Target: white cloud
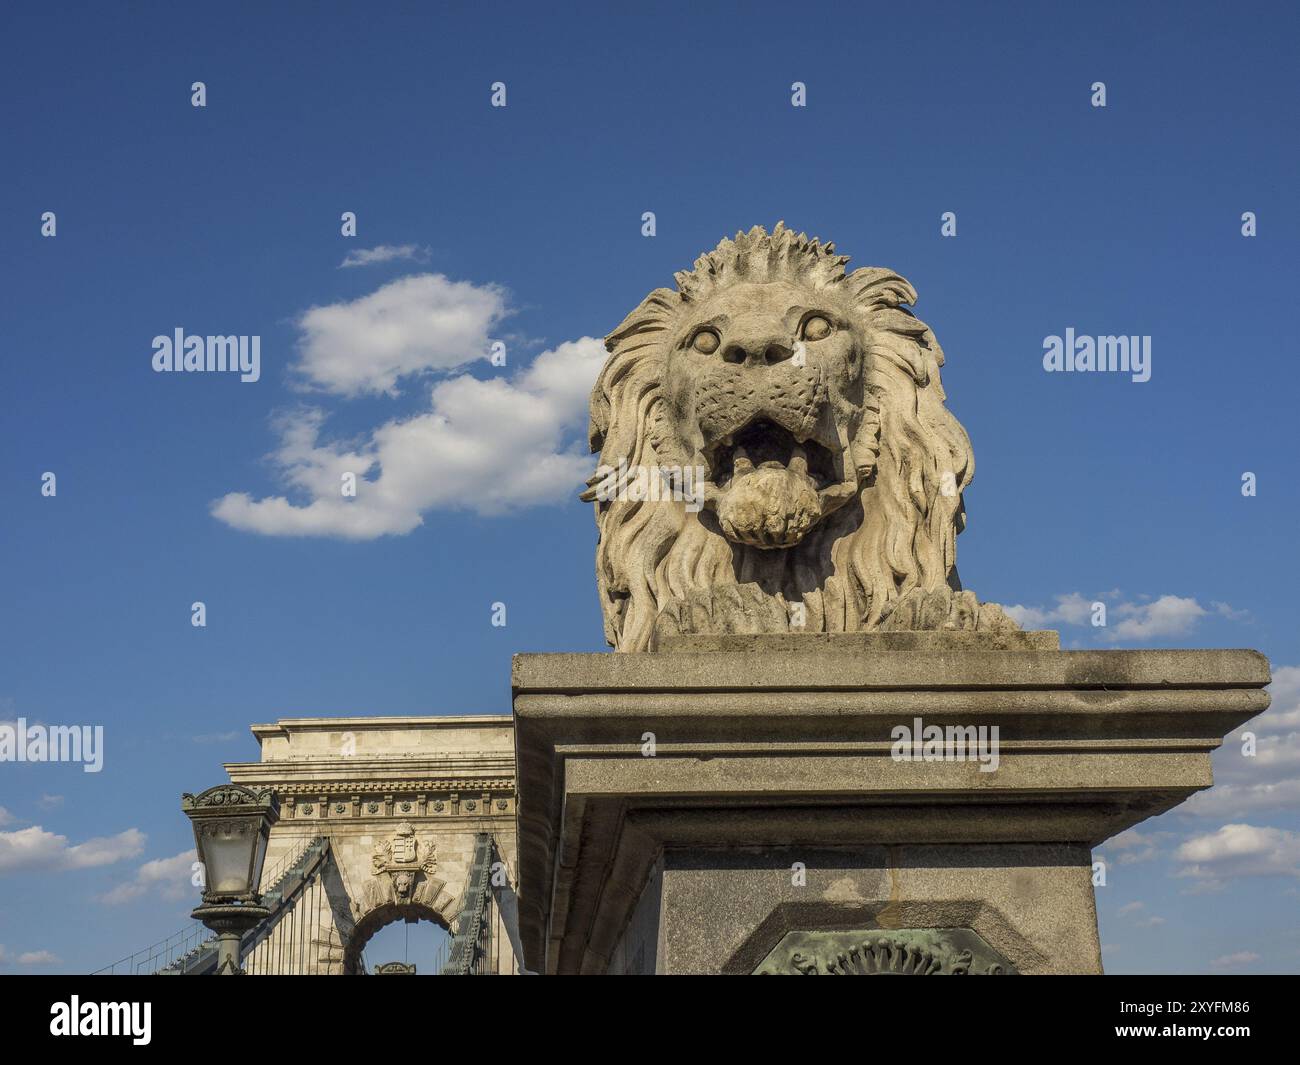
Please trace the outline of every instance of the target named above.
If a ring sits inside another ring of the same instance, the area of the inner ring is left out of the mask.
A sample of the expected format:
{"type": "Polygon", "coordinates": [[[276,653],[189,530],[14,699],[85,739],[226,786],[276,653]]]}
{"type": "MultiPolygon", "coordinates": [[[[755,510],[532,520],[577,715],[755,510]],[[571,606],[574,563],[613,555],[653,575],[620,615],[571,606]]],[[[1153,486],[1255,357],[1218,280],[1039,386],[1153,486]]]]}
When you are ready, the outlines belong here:
{"type": "Polygon", "coordinates": [[[1174,875],[1219,884],[1226,879],[1236,877],[1285,876],[1300,877],[1300,833],[1280,829],[1233,823],[1224,825],[1215,832],[1192,837],[1183,843],[1176,852],[1177,860],[1187,863],[1174,875]]]}
{"type": "Polygon", "coordinates": [[[453,281],[440,274],[419,274],[398,279],[359,299],[309,309],[299,317],[299,357],[294,370],[310,385],[345,397],[373,393],[395,395],[400,378],[433,371],[449,371],[489,356],[489,332],[508,312],[505,291],[497,286],[453,281]]]}
{"type": "Polygon", "coordinates": [[[4,807],[0,807],[0,826],[3,826],[12,823],[15,819],[13,814],[4,807]]]}
{"type": "Polygon", "coordinates": [[[1130,828],[1106,842],[1107,848],[1121,851],[1118,864],[1133,864],[1150,860],[1158,854],[1158,841],[1169,833],[1157,833],[1145,834],[1130,828]]]}
{"type": "MultiPolygon", "coordinates": [[[[1195,794],[1178,812],[1193,816],[1221,818],[1300,808],[1300,778],[1276,782],[1262,781],[1251,783],[1230,783],[1217,780],[1212,789],[1195,794]]],[[[1220,770],[1215,769],[1216,778],[1221,776],[1220,770]]]]}
{"type": "Polygon", "coordinates": [[[1207,611],[1192,598],[1164,595],[1149,603],[1120,603],[1111,612],[1124,620],[1108,630],[1108,638],[1112,640],[1124,639],[1141,640],[1184,634],[1192,628],[1197,620],[1206,615],[1207,611]]]}
{"type": "Polygon", "coordinates": [[[1229,604],[1217,601],[1212,601],[1211,606],[1218,614],[1230,620],[1238,621],[1247,619],[1250,611],[1233,609],[1229,604]]]}
{"type": "Polygon", "coordinates": [[[129,829],[114,836],[93,838],[71,846],[66,836],[48,832],[38,825],[27,828],[10,832],[0,832],[0,874],[30,870],[61,871],[101,866],[137,856],[143,849],[146,837],[138,829],[129,829]]]}
{"type": "Polygon", "coordinates": [[[1300,809],[1300,667],[1284,666],[1275,669],[1269,690],[1272,700],[1268,710],[1228,736],[1214,756],[1215,786],[1192,797],[1179,811],[1187,815],[1235,818],[1264,811],[1300,809]],[[1245,742],[1246,733],[1253,735],[1253,746],[1245,742]],[[1254,754],[1245,753],[1253,747],[1254,754]]]}
{"type": "Polygon", "coordinates": [[[196,851],[192,848],[169,858],[151,860],[140,866],[132,880],[118,885],[100,897],[100,901],[109,905],[117,905],[133,900],[156,888],[160,890],[162,897],[169,899],[179,899],[197,891],[192,882],[194,864],[197,859],[196,851]]]}
{"type": "Polygon", "coordinates": [[[1249,612],[1235,610],[1225,603],[1213,602],[1209,611],[1194,598],[1165,595],[1155,599],[1140,597],[1140,601],[1105,602],[1119,597],[1117,589],[1091,600],[1076,592],[1055,596],[1052,606],[1012,605],[1003,608],[1022,628],[1033,629],[1063,625],[1094,627],[1095,634],[1109,641],[1127,640],[1140,641],[1187,634],[1200,619],[1213,613],[1236,622],[1247,617],[1249,612]],[[1107,625],[1093,626],[1094,614],[1105,617],[1107,625]],[[1105,605],[1104,616],[1095,610],[1096,604],[1105,605]]]}
{"type": "Polygon", "coordinates": [[[351,250],[340,264],[340,268],[352,268],[379,264],[395,261],[404,261],[427,262],[430,255],[429,248],[411,244],[403,245],[380,245],[373,248],[351,250]]]}
{"type": "Polygon", "coordinates": [[[16,960],[19,965],[38,965],[57,964],[60,960],[56,955],[47,950],[25,952],[19,955],[16,960]]]}
{"type": "Polygon", "coordinates": [[[1018,605],[1003,608],[1024,629],[1040,629],[1053,624],[1083,625],[1091,621],[1092,601],[1087,599],[1078,592],[1055,596],[1056,603],[1055,607],[1037,607],[1018,605]]]}
{"type": "Polygon", "coordinates": [[[1139,900],[1122,905],[1117,912],[1119,917],[1133,917],[1135,926],[1140,927],[1158,927],[1166,923],[1166,919],[1156,915],[1140,916],[1146,908],[1145,904],[1139,900]]]}
{"type": "Polygon", "coordinates": [[[546,351],[511,377],[482,380],[463,374],[433,386],[430,410],[405,420],[388,421],[352,447],[319,440],[325,415],[316,409],[297,413],[283,420],[281,446],[273,457],[286,484],[306,500],[299,504],[282,495],[255,500],[246,493],[231,493],[213,503],[213,516],[238,529],[269,535],[330,536],[361,540],[406,533],[422,524],[422,513],[435,508],[462,509],[493,515],[528,506],[574,498],[590,472],[591,461],[582,447],[566,442],[583,420],[590,388],[605,357],[602,341],[588,337],[546,351]],[[345,471],[357,475],[357,496],[347,499],[339,491],[345,471]]]}
{"type": "Polygon", "coordinates": [[[1268,689],[1272,700],[1269,710],[1247,727],[1257,731],[1264,730],[1278,734],[1300,730],[1300,666],[1283,666],[1272,670],[1272,681],[1268,689]]]}
{"type": "Polygon", "coordinates": [[[1212,968],[1227,968],[1250,964],[1259,961],[1261,956],[1256,953],[1247,951],[1242,951],[1222,956],[1210,962],[1212,968]]]}

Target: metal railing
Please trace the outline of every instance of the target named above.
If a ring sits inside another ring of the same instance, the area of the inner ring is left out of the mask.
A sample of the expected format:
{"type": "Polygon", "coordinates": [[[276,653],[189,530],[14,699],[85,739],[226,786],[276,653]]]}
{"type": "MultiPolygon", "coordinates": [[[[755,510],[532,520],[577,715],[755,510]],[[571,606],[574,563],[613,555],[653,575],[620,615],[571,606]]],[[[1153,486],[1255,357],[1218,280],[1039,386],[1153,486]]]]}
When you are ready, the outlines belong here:
{"type": "Polygon", "coordinates": [[[496,853],[493,837],[487,833],[478,833],[462,908],[458,917],[448,959],[440,971],[440,975],[474,975],[494,973],[496,969],[494,963],[495,953],[492,948],[492,933],[496,922],[491,911],[494,905],[491,888],[491,872],[496,853]]]}
{"type": "Polygon", "coordinates": [[[148,975],[169,967],[191,954],[197,954],[207,939],[213,938],[211,932],[197,921],[151,945],[90,974],[92,975],[148,975]]]}
{"type": "MultiPolygon", "coordinates": [[[[91,973],[90,975],[121,975],[186,974],[205,963],[207,955],[215,953],[216,937],[199,921],[192,921],[189,925],[149,946],[91,973]]],[[[289,876],[312,848],[327,842],[324,837],[312,837],[299,850],[286,853],[269,871],[264,871],[262,883],[275,885],[266,893],[268,897],[282,891],[289,876]]]]}

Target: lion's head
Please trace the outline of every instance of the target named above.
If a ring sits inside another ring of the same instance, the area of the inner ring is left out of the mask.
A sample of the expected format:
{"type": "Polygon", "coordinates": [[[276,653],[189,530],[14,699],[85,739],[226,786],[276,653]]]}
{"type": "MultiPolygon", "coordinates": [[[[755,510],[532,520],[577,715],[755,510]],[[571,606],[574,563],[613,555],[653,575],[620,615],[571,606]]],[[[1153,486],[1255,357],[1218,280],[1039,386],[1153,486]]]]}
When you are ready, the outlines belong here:
{"type": "Polygon", "coordinates": [[[975,466],[967,434],[945,406],[939,372],[944,356],[931,330],[904,307],[917,301],[913,288],[897,274],[876,267],[844,272],[848,257],[779,223],[770,235],[761,226],[724,241],[676,278],[678,290],[656,289],[605,339],[610,354],[591,395],[590,443],[602,460],[582,498],[595,502],[600,536],[596,569],[609,642],[619,650],[647,650],[661,632],[848,631],[879,628],[905,596],[913,606],[909,627],[1004,627],[1012,623],[961,595],[955,565],[955,537],[964,525],[963,496],[975,466]]]}

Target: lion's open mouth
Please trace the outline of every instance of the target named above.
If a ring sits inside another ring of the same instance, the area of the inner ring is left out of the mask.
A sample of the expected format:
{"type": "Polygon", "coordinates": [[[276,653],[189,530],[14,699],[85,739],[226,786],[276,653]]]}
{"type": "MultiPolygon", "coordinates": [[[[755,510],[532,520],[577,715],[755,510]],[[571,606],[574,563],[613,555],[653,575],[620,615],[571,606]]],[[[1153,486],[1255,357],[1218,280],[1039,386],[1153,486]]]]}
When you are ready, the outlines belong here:
{"type": "Polygon", "coordinates": [[[779,468],[807,476],[820,491],[838,483],[840,479],[836,457],[823,445],[812,439],[801,441],[786,428],[766,418],[754,420],[707,451],[705,456],[709,466],[709,478],[720,490],[729,487],[734,479],[743,477],[755,469],[779,468]]]}

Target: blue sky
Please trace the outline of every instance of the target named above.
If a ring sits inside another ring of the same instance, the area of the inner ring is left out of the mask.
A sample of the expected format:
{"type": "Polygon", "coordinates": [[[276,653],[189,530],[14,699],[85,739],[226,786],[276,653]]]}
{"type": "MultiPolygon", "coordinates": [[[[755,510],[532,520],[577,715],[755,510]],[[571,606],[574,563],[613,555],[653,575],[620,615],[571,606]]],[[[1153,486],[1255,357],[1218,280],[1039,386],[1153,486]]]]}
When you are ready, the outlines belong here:
{"type": "MultiPolygon", "coordinates": [[[[585,474],[585,400],[602,337],[651,289],[735,230],[780,220],[908,277],[948,356],[943,383],[978,457],[959,563],[965,585],[1061,632],[1065,646],[1255,646],[1280,670],[1300,666],[1294,543],[1300,505],[1292,468],[1298,373],[1289,321],[1297,275],[1297,12],[1289,5],[978,5],[680,4],[612,14],[599,6],[273,4],[207,10],[6,4],[0,20],[4,161],[0,207],[0,719],[105,725],[105,767],[0,765],[0,971],[87,971],[184,925],[193,897],[175,873],[191,840],[177,797],[221,779],[220,763],[257,757],[247,724],[296,715],[506,712],[511,652],[604,649],[592,574],[595,526],[576,493],[585,474]],[[261,336],[261,379],[152,371],[153,337],[175,330],[261,336]],[[1151,336],[1152,378],[1043,372],[1043,339],[1064,332],[1151,336]],[[324,488],[364,457],[384,471],[346,513],[324,488]],[[1109,628],[1080,624],[1075,596],[1110,604],[1109,628]],[[504,368],[484,359],[490,339],[507,345],[504,368]],[[807,84],[807,107],[791,107],[792,82],[807,84]],[[191,602],[206,603],[207,627],[191,626],[191,602]],[[340,235],[342,212],[357,213],[357,236],[340,235]],[[489,106],[495,81],[507,84],[507,107],[489,106]],[[207,107],[190,106],[193,82],[206,83],[207,107]],[[489,624],[495,601],[507,603],[507,626],[489,624]],[[1107,107],[1090,106],[1095,81],[1106,83],[1107,107]],[[43,472],[57,474],[57,496],[41,496],[43,472]],[[939,234],[946,211],[957,214],[957,236],[939,234]],[[45,211],[56,213],[57,236],[40,235],[45,211]],[[1242,237],[1245,211],[1256,213],[1258,236],[1242,237]],[[641,236],[643,212],[656,213],[656,236],[641,236]]],[[[1099,907],[1108,970],[1295,972],[1300,845],[1300,671],[1279,674],[1260,759],[1216,755],[1225,796],[1146,824],[1117,848],[1099,907]]]]}

